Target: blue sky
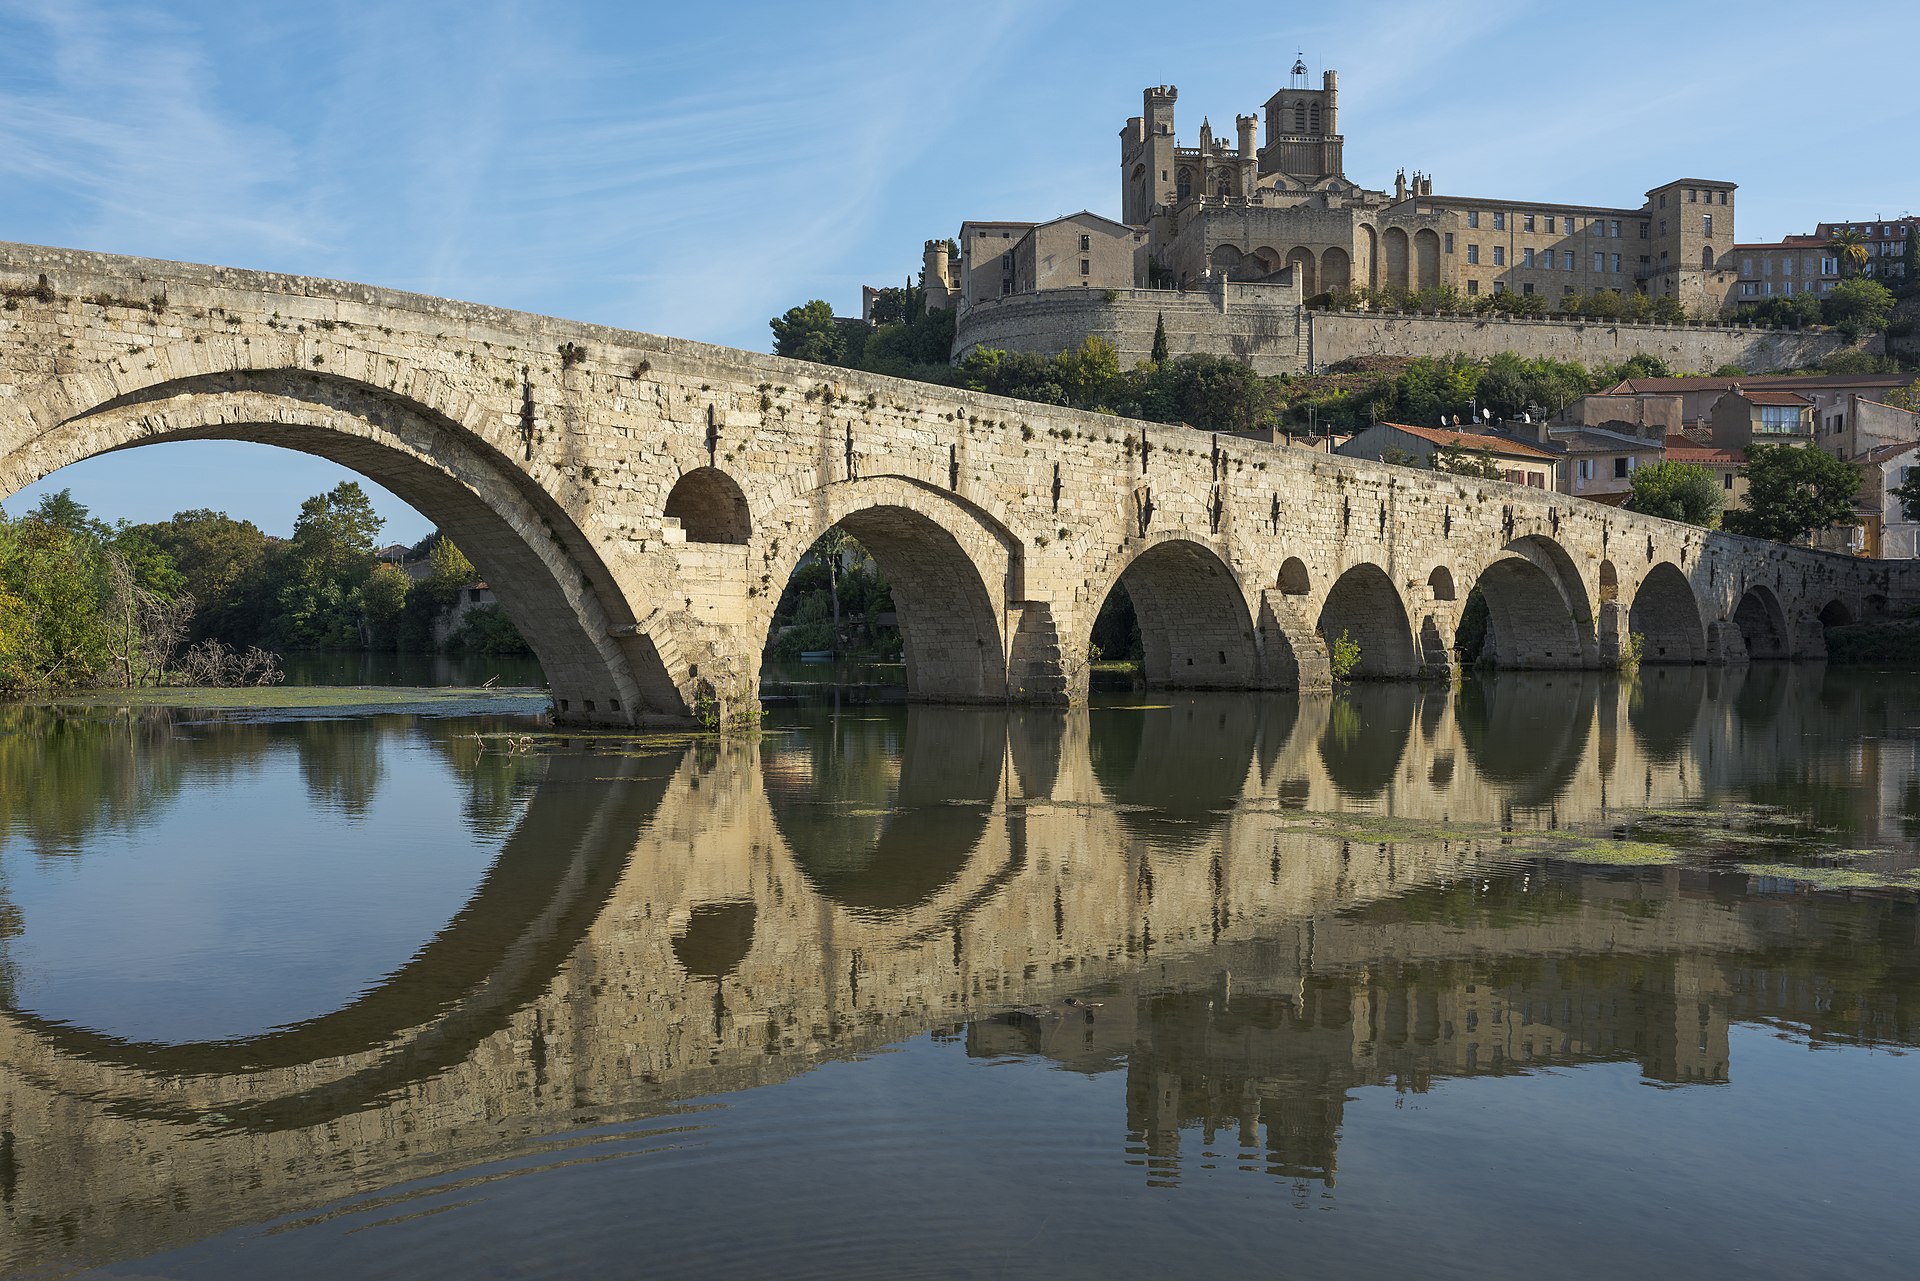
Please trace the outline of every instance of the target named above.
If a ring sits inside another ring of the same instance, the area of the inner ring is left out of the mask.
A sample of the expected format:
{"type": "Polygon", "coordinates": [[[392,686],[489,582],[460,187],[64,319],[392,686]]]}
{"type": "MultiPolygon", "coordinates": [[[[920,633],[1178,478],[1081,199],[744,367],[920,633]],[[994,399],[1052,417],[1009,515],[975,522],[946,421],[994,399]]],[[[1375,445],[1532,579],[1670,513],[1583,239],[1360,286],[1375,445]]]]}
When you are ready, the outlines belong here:
{"type": "MultiPolygon", "coordinates": [[[[1364,2],[1324,6],[1133,3],[812,4],[174,3],[0,0],[0,239],[336,277],[764,350],[769,316],[814,296],[852,312],[862,283],[895,283],[917,268],[920,243],[969,217],[1042,218],[1083,208],[1118,214],[1118,131],[1148,83],[1180,86],[1179,135],[1191,143],[1205,114],[1223,134],[1281,85],[1296,53],[1340,72],[1348,176],[1388,187],[1398,166],[1431,172],[1438,192],[1623,205],[1672,176],[1720,177],[1740,183],[1739,237],[1765,240],[1831,220],[1920,210],[1920,101],[1910,90],[1920,11],[1910,0],[1864,0],[1837,14],[1787,2],[1732,5],[1364,2]]],[[[284,534],[301,499],[347,474],[322,461],[257,446],[181,443],[80,463],[7,501],[16,513],[48,488],[70,487],[102,515],[158,520],[181,508],[213,505],[284,534]]],[[[428,523],[384,494],[390,536],[411,541],[428,523]]]]}

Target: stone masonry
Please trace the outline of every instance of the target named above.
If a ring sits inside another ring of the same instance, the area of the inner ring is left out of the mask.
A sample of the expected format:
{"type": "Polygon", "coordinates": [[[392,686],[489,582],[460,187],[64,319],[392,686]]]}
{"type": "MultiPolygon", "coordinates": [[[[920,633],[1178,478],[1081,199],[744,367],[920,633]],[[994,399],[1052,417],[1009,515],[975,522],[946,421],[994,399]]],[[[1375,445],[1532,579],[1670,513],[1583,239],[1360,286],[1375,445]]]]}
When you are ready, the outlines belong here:
{"type": "Polygon", "coordinates": [[[933,701],[1071,703],[1085,696],[1088,637],[1103,600],[1123,580],[1141,618],[1151,682],[1193,688],[1287,688],[1326,681],[1326,638],[1346,633],[1361,644],[1360,676],[1408,677],[1448,672],[1458,609],[1478,584],[1493,611],[1496,661],[1511,667],[1604,667],[1628,630],[1646,635],[1649,660],[1690,663],[1823,655],[1820,618],[1874,614],[1915,599],[1909,569],[1716,534],[1550,494],[925,385],[740,351],[336,282],[17,245],[0,248],[0,495],[104,451],[182,439],[256,440],[329,457],[386,486],[435,522],[466,551],[544,663],[559,721],[616,725],[751,709],[774,606],[792,570],[819,536],[839,524],[865,544],[896,588],[911,695],[933,701]]]}

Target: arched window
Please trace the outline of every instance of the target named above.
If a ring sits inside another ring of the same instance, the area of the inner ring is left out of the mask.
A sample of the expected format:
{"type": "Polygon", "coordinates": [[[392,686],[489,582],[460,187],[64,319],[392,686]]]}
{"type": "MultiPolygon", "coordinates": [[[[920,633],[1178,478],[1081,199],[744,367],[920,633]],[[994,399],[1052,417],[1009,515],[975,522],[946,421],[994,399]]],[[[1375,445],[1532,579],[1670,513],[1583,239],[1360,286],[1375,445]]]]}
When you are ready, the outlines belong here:
{"type": "Polygon", "coordinates": [[[1317,135],[1321,132],[1321,119],[1320,108],[1318,104],[1314,104],[1311,108],[1310,125],[1310,133],[1317,135]]]}
{"type": "Polygon", "coordinates": [[[1305,134],[1307,127],[1307,110],[1305,102],[1301,101],[1294,104],[1294,132],[1298,134],[1305,134]]]}
{"type": "Polygon", "coordinates": [[[1177,199],[1184,201],[1192,195],[1193,183],[1193,174],[1190,168],[1182,168],[1177,171],[1176,191],[1177,199]]]}
{"type": "Polygon", "coordinates": [[[1712,268],[1714,264],[1714,253],[1712,247],[1708,246],[1702,248],[1702,264],[1703,268],[1712,268]]]}
{"type": "Polygon", "coordinates": [[[1233,176],[1231,172],[1226,170],[1219,170],[1215,176],[1215,195],[1222,197],[1227,197],[1235,194],[1233,176]]]}

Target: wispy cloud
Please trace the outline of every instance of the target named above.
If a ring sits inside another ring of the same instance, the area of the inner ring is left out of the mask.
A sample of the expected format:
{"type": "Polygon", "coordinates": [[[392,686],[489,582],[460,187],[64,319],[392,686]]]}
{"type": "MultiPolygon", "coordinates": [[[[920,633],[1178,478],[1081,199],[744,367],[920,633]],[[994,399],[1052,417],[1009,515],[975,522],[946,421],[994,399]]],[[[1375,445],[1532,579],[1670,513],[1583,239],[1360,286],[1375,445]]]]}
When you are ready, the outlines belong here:
{"type": "Polygon", "coordinates": [[[119,246],[198,246],[209,251],[239,241],[285,247],[309,247],[318,240],[298,200],[287,198],[299,171],[283,135],[224,110],[214,103],[215,69],[187,27],[143,8],[106,9],[89,3],[0,4],[0,17],[11,30],[0,58],[6,88],[0,90],[0,175],[48,200],[66,202],[65,223],[89,242],[119,246]]]}

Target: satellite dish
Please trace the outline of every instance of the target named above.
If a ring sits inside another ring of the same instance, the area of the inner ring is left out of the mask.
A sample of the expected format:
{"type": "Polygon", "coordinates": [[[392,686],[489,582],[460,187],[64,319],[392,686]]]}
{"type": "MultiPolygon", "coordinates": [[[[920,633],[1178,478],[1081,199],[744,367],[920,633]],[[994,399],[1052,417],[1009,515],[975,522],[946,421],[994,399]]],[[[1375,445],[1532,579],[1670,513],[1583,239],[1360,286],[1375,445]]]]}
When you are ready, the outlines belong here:
{"type": "Polygon", "coordinates": [[[1481,412],[1483,420],[1487,421],[1491,421],[1493,417],[1492,412],[1490,408],[1483,408],[1481,412]]]}

